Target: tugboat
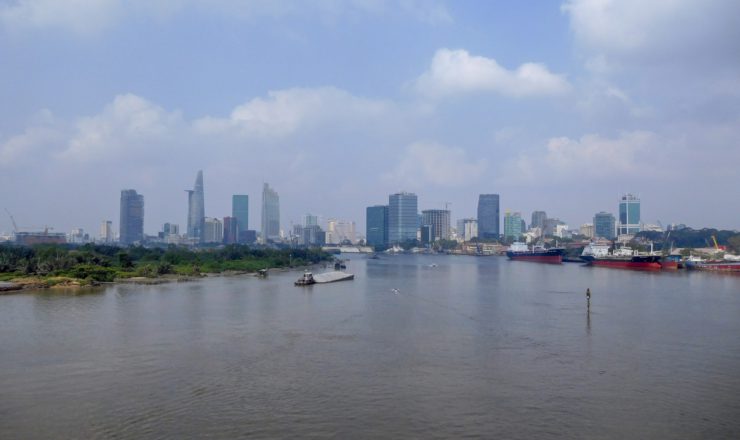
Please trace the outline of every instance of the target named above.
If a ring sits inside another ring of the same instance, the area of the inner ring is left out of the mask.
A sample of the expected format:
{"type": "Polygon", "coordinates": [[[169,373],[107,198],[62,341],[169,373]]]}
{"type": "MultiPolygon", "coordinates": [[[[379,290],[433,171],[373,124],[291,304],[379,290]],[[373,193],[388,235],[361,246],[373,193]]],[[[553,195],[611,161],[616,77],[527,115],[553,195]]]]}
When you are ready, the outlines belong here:
{"type": "Polygon", "coordinates": [[[316,283],[316,281],[313,276],[314,275],[310,272],[304,272],[303,276],[293,283],[297,286],[303,286],[312,285],[316,283]]]}
{"type": "Polygon", "coordinates": [[[544,263],[555,264],[561,264],[565,248],[553,248],[547,249],[541,245],[535,245],[531,250],[525,243],[519,242],[514,242],[510,247],[506,253],[509,259],[516,261],[524,261],[544,263]]]}

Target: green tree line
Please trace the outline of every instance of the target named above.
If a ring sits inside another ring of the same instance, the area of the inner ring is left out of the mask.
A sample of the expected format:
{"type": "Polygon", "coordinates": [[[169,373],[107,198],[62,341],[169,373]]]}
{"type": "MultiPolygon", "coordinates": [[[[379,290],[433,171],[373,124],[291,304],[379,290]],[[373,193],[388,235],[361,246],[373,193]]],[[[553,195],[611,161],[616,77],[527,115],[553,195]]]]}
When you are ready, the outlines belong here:
{"type": "Polygon", "coordinates": [[[713,247],[714,243],[711,236],[715,237],[719,245],[727,246],[728,250],[736,253],[740,252],[740,235],[737,231],[721,230],[710,228],[700,229],[684,228],[686,229],[674,230],[669,233],[649,231],[644,231],[637,234],[636,237],[641,237],[659,244],[665,242],[668,246],[672,245],[679,248],[690,248],[713,247]]]}
{"type": "Polygon", "coordinates": [[[62,245],[40,245],[29,247],[0,244],[0,280],[23,276],[47,276],[68,277],[83,280],[104,282],[116,279],[138,276],[151,277],[168,274],[187,275],[198,275],[202,273],[219,273],[225,271],[255,271],[263,268],[297,266],[316,263],[331,259],[330,255],[318,249],[266,249],[254,248],[244,245],[229,245],[221,248],[196,250],[174,246],[163,248],[148,248],[140,246],[121,248],[113,246],[89,244],[80,246],[62,245]]]}

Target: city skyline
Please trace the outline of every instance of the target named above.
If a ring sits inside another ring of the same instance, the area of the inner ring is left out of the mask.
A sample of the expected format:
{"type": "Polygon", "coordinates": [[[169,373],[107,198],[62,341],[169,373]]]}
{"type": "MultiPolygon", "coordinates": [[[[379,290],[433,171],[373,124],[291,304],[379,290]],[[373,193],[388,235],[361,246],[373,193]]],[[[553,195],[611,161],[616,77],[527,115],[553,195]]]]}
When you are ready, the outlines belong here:
{"type": "MultiPolygon", "coordinates": [[[[364,208],[401,189],[419,194],[421,209],[443,209],[449,201],[454,219],[475,215],[477,194],[501,193],[501,208],[527,214],[540,209],[573,225],[588,222],[597,211],[616,212],[612,201],[626,192],[640,195],[645,223],[683,223],[696,227],[740,228],[740,207],[732,202],[740,180],[735,164],[740,162],[738,102],[740,3],[720,0],[704,4],[685,1],[654,3],[566,1],[534,4],[478,2],[321,2],[314,7],[295,2],[284,8],[224,2],[209,7],[186,4],[161,9],[143,4],[128,8],[113,3],[84,2],[66,6],[64,15],[49,3],[13,2],[0,6],[0,54],[5,68],[0,71],[0,95],[8,105],[0,107],[0,208],[11,211],[20,225],[51,224],[59,231],[97,231],[101,221],[117,218],[116,193],[131,187],[148,198],[144,230],[151,233],[168,221],[186,226],[180,191],[192,186],[192,172],[201,168],[208,177],[208,215],[228,216],[232,194],[248,194],[258,201],[262,182],[270,181],[280,192],[284,230],[308,211],[327,217],[354,219],[364,231],[364,208]],[[702,17],[690,26],[685,25],[689,17],[702,17]]],[[[13,231],[8,215],[0,215],[0,231],[13,231]]],[[[261,217],[259,204],[253,202],[252,224],[261,217]]]]}

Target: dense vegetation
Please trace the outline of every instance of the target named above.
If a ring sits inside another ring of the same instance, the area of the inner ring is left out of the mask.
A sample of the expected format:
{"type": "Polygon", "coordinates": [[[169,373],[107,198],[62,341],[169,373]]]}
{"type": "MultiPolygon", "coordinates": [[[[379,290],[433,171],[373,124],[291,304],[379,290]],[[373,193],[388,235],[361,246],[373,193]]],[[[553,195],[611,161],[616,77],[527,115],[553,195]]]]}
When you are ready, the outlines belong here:
{"type": "Polygon", "coordinates": [[[231,245],[216,249],[193,250],[181,247],[155,248],[136,247],[124,248],[102,245],[87,244],[79,247],[64,245],[42,245],[31,247],[0,245],[0,281],[26,276],[49,277],[65,277],[80,280],[106,282],[117,278],[152,277],[169,274],[184,275],[199,275],[203,273],[219,273],[225,271],[254,271],[265,268],[300,266],[330,259],[330,255],[318,249],[259,249],[241,245],[231,245]]]}
{"type": "Polygon", "coordinates": [[[665,241],[674,247],[681,248],[691,248],[714,247],[712,236],[714,236],[719,244],[726,246],[729,250],[740,254],[740,233],[733,231],[708,228],[698,230],[690,228],[683,229],[670,231],[670,233],[646,231],[638,233],[636,237],[655,242],[657,244],[661,244],[665,241]]]}

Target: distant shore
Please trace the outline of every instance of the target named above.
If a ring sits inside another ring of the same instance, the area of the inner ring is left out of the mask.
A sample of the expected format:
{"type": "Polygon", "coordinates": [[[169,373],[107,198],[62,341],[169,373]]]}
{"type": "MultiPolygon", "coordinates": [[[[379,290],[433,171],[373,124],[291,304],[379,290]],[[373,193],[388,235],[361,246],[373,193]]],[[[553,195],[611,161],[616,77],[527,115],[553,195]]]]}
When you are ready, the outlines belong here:
{"type": "MultiPolygon", "coordinates": [[[[201,280],[210,277],[258,276],[259,271],[225,270],[227,271],[203,273],[195,276],[191,275],[183,275],[169,274],[150,277],[137,276],[124,278],[117,278],[112,281],[93,281],[68,277],[52,276],[45,277],[33,276],[14,278],[8,281],[0,281],[0,295],[19,293],[30,290],[61,289],[82,289],[101,286],[122,284],[145,285],[155,285],[171,283],[190,282],[201,280]]],[[[294,270],[303,270],[326,264],[326,262],[320,262],[306,265],[285,267],[265,268],[270,272],[284,272],[294,270]]]]}

